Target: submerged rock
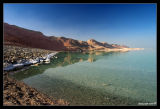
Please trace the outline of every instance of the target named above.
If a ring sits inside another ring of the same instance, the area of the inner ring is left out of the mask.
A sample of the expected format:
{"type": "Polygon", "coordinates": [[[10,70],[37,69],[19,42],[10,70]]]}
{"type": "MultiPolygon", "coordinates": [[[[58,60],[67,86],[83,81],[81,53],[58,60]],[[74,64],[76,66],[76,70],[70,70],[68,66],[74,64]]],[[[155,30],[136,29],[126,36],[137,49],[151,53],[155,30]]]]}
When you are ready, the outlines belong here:
{"type": "Polygon", "coordinates": [[[113,84],[111,83],[105,84],[105,83],[101,85],[105,86],[109,86],[113,84]]]}

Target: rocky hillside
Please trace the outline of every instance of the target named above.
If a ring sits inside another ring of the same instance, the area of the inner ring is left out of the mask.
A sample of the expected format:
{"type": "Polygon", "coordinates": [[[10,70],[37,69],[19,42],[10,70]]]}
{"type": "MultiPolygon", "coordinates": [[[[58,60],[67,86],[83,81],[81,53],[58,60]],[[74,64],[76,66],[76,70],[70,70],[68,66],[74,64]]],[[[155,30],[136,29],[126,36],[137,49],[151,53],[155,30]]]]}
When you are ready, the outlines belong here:
{"type": "Polygon", "coordinates": [[[50,39],[51,40],[55,40],[59,42],[63,43],[64,46],[69,50],[77,50],[78,49],[87,50],[89,46],[87,42],[83,41],[81,41],[69,38],[62,37],[58,37],[53,36],[49,37],[50,39]]]}
{"type": "Polygon", "coordinates": [[[4,44],[7,45],[12,45],[25,47],[38,48],[43,49],[54,50],[59,51],[59,50],[63,51],[70,50],[68,51],[86,50],[98,50],[118,48],[128,48],[127,46],[123,46],[115,44],[109,44],[106,42],[99,42],[93,39],[91,39],[87,41],[82,41],[69,38],[62,37],[48,36],[48,37],[44,35],[40,32],[26,29],[13,25],[10,25],[6,23],[4,23],[4,44]]]}
{"type": "Polygon", "coordinates": [[[22,28],[14,25],[10,25],[6,23],[4,23],[4,44],[7,45],[14,45],[26,47],[37,48],[52,50],[65,50],[65,48],[63,44],[64,43],[61,43],[55,40],[51,40],[40,32],[36,31],[34,31],[22,28]]]}

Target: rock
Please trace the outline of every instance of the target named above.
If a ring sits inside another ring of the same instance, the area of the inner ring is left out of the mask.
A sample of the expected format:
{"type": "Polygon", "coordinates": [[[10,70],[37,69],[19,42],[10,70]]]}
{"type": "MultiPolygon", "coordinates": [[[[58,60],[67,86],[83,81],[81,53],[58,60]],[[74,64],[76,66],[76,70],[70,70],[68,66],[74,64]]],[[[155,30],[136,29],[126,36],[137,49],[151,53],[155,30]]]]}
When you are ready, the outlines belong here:
{"type": "MultiPolygon", "coordinates": [[[[9,77],[6,77],[5,75],[4,80],[4,87],[10,87],[7,89],[5,89],[3,95],[4,95],[3,100],[4,98],[3,103],[5,105],[54,105],[55,100],[51,99],[47,96],[28,86],[22,82],[15,80],[9,77]]],[[[60,103],[57,105],[65,105],[60,103]]]]}
{"type": "Polygon", "coordinates": [[[111,83],[107,84],[101,84],[104,86],[109,86],[113,84],[111,83]]]}
{"type": "MultiPolygon", "coordinates": [[[[4,48],[5,52],[4,50],[4,62],[3,67],[4,65],[4,70],[7,71],[14,70],[16,67],[16,70],[18,66],[16,65],[20,64],[24,64],[22,66],[23,69],[23,66],[31,65],[32,63],[36,65],[35,66],[39,65],[36,63],[42,63],[43,61],[43,59],[40,60],[41,57],[46,55],[49,54],[53,53],[54,51],[45,50],[41,49],[29,48],[25,48],[14,46],[6,46],[5,44],[4,48]],[[33,60],[32,61],[32,62],[29,61],[33,60]],[[29,56],[32,55],[34,56],[29,56]],[[11,54],[13,55],[10,55],[11,54]],[[9,65],[10,64],[12,65],[9,65]]],[[[20,68],[19,66],[18,70],[20,68]]]]}
{"type": "Polygon", "coordinates": [[[9,101],[3,103],[4,106],[11,106],[16,105],[11,102],[7,102],[9,101]]]}

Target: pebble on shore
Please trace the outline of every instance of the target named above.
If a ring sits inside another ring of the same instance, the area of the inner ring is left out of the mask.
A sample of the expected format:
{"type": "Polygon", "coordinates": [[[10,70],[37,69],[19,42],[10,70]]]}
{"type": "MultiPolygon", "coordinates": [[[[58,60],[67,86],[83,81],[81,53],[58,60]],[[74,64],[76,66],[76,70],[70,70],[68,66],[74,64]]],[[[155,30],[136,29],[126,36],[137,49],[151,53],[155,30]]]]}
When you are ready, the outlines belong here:
{"type": "Polygon", "coordinates": [[[64,106],[69,105],[69,103],[61,99],[55,100],[51,98],[50,98],[46,95],[39,92],[35,89],[28,86],[24,83],[22,81],[18,81],[14,79],[9,77],[6,75],[4,75],[3,86],[4,87],[3,90],[3,105],[6,106],[19,106],[21,105],[26,106],[30,106],[47,105],[60,106],[64,106]]]}
{"type": "Polygon", "coordinates": [[[32,65],[36,64],[35,66],[38,64],[36,63],[40,63],[44,62],[48,63],[50,62],[50,58],[56,54],[58,52],[53,51],[40,49],[32,48],[25,48],[14,46],[6,46],[5,44],[3,52],[4,54],[4,59],[3,66],[5,71],[15,70],[13,69],[21,67],[25,66],[30,65],[32,65]]]}
{"type": "MultiPolygon", "coordinates": [[[[65,105],[69,105],[69,103],[61,99],[53,100],[55,99],[50,98],[46,95],[37,91],[36,89],[30,87],[21,81],[16,80],[12,78],[8,77],[8,72],[4,71],[3,74],[3,105],[6,106],[15,106],[19,105],[28,106],[48,105],[59,106],[65,105]]],[[[8,70],[12,70],[12,68],[23,67],[26,65],[33,65],[31,64],[37,65],[42,62],[46,59],[48,59],[48,60],[58,52],[53,51],[40,49],[32,48],[25,48],[14,46],[6,46],[5,44],[3,51],[4,58],[3,59],[3,65],[4,69],[7,68],[8,70]]]]}

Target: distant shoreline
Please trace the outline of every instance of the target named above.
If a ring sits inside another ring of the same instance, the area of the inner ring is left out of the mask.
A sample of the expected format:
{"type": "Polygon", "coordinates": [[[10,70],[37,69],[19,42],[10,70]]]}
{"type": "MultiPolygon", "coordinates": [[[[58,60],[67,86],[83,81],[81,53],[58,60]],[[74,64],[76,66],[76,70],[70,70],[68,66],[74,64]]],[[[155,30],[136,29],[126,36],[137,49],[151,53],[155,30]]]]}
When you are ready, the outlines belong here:
{"type": "MultiPolygon", "coordinates": [[[[25,58],[30,56],[26,55],[26,57],[21,57],[24,59],[20,59],[14,60],[15,62],[15,64],[7,63],[3,63],[8,65],[4,65],[4,69],[2,70],[7,71],[12,71],[16,69],[20,69],[26,66],[28,66],[32,65],[37,66],[39,64],[46,63],[50,63],[50,58],[59,58],[55,56],[58,52],[63,52],[61,51],[52,51],[45,53],[46,51],[45,49],[29,48],[25,48],[27,49],[26,52],[32,52],[28,50],[31,49],[32,49],[33,52],[32,53],[34,56],[34,51],[38,50],[42,50],[40,51],[39,52],[40,55],[43,51],[44,53],[44,55],[42,56],[37,56],[35,55],[34,59],[30,57],[30,58],[27,59],[25,58]],[[23,60],[23,62],[18,62],[19,60],[23,60]]],[[[86,50],[81,51],[84,52],[97,51],[110,52],[126,52],[134,50],[144,50],[144,48],[118,48],[120,49],[116,48],[112,48],[114,49],[102,49],[86,50]]],[[[25,51],[20,49],[23,49],[23,47],[14,46],[8,46],[6,45],[4,46],[9,48],[5,48],[10,52],[11,55],[12,53],[10,49],[9,51],[9,49],[13,48],[12,49],[19,49],[19,51],[21,51],[22,54],[24,52],[25,55],[25,51]],[[8,47],[12,47],[10,48],[8,47]]],[[[17,55],[16,52],[18,52],[18,50],[17,51],[13,53],[14,57],[19,57],[15,55],[17,55]]],[[[76,51],[68,51],[71,52],[78,52],[76,51]]],[[[5,60],[3,61],[9,61],[7,60],[3,59],[5,60]]],[[[10,58],[10,57],[11,56],[7,57],[10,58]]]]}
{"type": "Polygon", "coordinates": [[[110,52],[114,51],[115,52],[120,52],[118,51],[123,52],[137,50],[144,50],[144,48],[114,48],[112,49],[106,49],[92,50],[88,50],[91,51],[99,51],[110,52]]]}

